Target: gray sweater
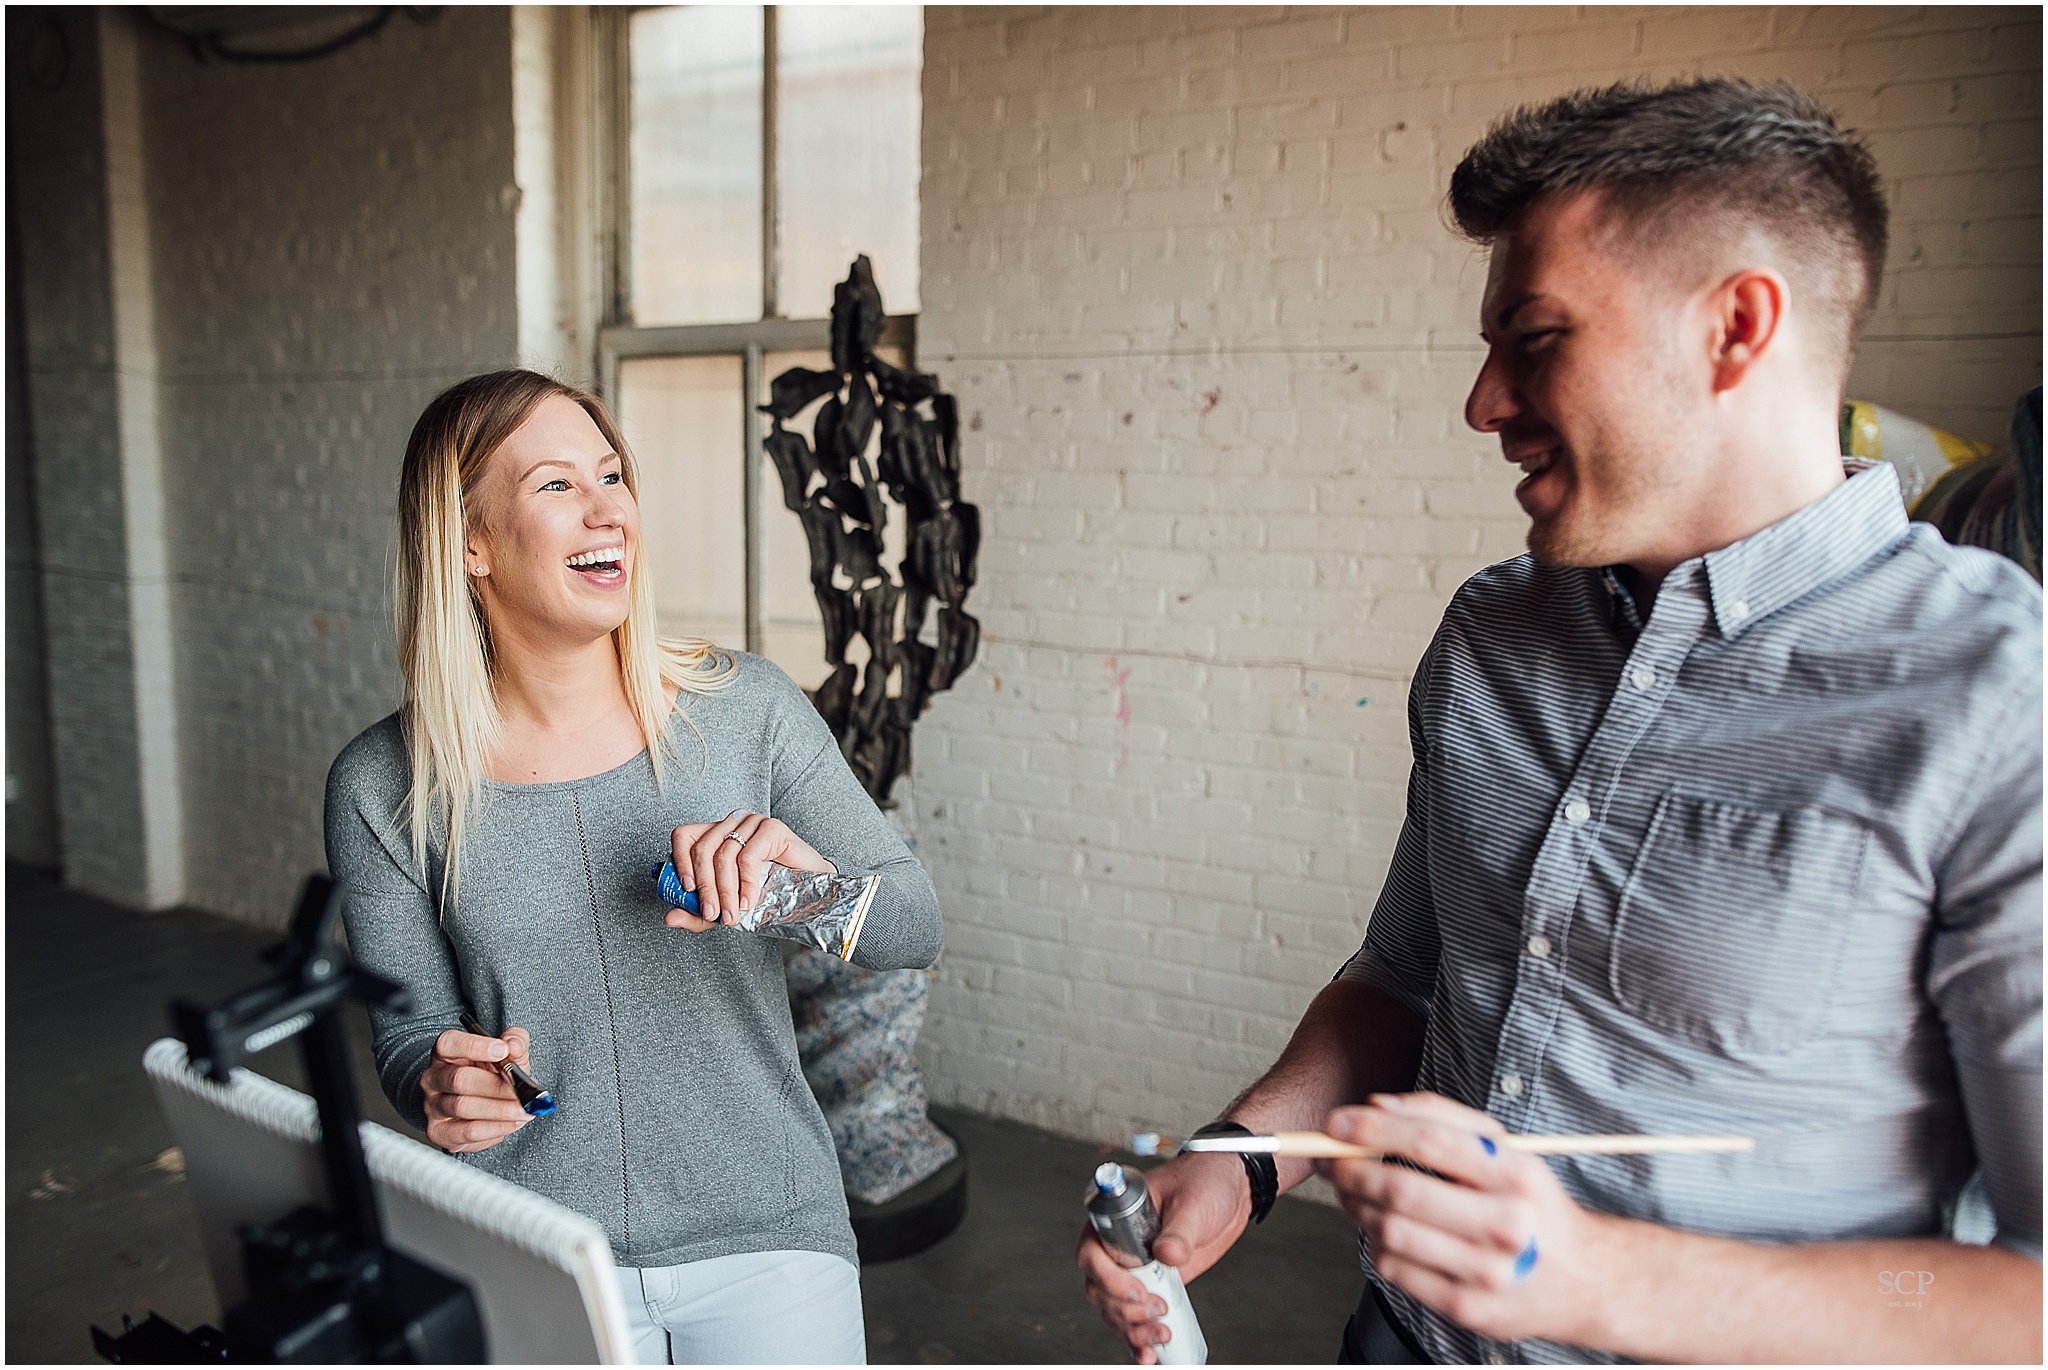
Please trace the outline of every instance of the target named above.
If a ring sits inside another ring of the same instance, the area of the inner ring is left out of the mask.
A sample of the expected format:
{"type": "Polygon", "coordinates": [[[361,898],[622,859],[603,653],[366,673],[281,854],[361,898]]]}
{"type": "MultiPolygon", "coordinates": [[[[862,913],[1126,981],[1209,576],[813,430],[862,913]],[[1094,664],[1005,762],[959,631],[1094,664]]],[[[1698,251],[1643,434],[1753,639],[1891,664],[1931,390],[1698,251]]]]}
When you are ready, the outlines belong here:
{"type": "Polygon", "coordinates": [[[941,952],[940,908],[930,879],[850,773],[829,731],[804,694],[771,662],[738,653],[739,677],[721,694],[683,697],[668,726],[672,745],[665,792],[657,792],[647,754],[586,780],[525,785],[489,784],[465,836],[458,906],[437,919],[443,855],[432,850],[424,878],[414,866],[403,808],[411,771],[396,714],[351,741],[332,767],[325,800],[330,869],[345,891],[350,946],[361,964],[412,991],[411,1012],[374,1015],[374,1053],[384,1088],[402,1115],[425,1126],[420,1078],[439,1033],[456,1026],[465,999],[492,1031],[516,1024],[531,1031],[534,1075],[555,1094],[560,1109],[463,1160],[556,1200],[603,1225],[621,1265],[660,1266],[743,1252],[797,1248],[857,1259],[832,1139],[801,1072],[777,941],[725,927],[701,935],[669,928],[649,870],[668,854],[671,829],[745,808],[777,817],[845,872],[882,876],[854,958],[871,969],[927,968],[941,952]]]}

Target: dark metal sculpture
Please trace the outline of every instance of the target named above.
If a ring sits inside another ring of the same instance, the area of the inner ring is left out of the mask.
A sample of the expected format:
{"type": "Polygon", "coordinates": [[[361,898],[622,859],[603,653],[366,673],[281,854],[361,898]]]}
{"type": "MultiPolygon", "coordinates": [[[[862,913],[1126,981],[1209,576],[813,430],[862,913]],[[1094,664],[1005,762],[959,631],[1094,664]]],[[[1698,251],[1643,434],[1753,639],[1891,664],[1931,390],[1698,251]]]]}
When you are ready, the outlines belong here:
{"type": "Polygon", "coordinates": [[[911,728],[934,694],[950,687],[971,664],[978,648],[979,624],[962,606],[975,577],[980,531],[978,508],[959,499],[958,408],[933,375],[900,369],[873,355],[886,317],[869,260],[863,254],[836,289],[831,318],[832,370],[790,369],[773,379],[764,411],[773,421],[763,444],[780,475],[785,506],[801,517],[810,549],[810,576],[824,624],[826,660],[835,670],[811,696],[864,788],[886,809],[896,780],[911,767],[911,728]],[[885,487],[908,521],[904,556],[894,575],[882,560],[889,507],[885,487]],[[810,439],[783,425],[823,396],[810,439]],[[858,633],[870,655],[860,671],[846,659],[847,648],[858,633]],[[881,444],[872,464],[867,449],[879,425],[881,444]],[[898,673],[897,694],[889,694],[890,676],[898,673]]]}
{"type": "MultiPolygon", "coordinates": [[[[958,411],[932,375],[899,369],[873,355],[885,318],[868,257],[860,256],[836,291],[831,317],[832,369],[791,368],[772,380],[765,412],[774,420],[763,444],[780,475],[785,505],[802,520],[832,674],[811,696],[859,780],[880,806],[892,809],[895,783],[910,767],[910,731],[934,693],[949,688],[975,657],[980,626],[962,607],[975,577],[979,511],[959,499],[958,411]],[[893,502],[906,521],[905,556],[893,574],[884,561],[884,535],[893,502]],[[784,426],[821,399],[810,439],[784,426]],[[864,672],[846,659],[856,633],[869,648],[864,672]],[[875,460],[867,453],[880,428],[875,460]]],[[[932,986],[929,971],[872,972],[793,944],[785,949],[785,971],[804,1073],[831,1127],[860,1255],[870,1264],[915,1253],[946,1237],[965,1216],[967,1165],[958,1141],[931,1122],[913,1048],[932,986]]],[[[908,804],[891,817],[914,848],[916,827],[908,804]]]]}

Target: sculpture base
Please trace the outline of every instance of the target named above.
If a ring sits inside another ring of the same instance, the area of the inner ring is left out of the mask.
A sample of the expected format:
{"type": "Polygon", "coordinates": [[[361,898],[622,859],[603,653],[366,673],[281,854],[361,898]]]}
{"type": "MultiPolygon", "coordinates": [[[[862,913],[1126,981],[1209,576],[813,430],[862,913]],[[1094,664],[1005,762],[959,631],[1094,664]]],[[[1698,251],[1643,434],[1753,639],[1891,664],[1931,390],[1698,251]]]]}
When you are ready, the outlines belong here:
{"type": "Polygon", "coordinates": [[[947,1131],[960,1152],[935,1173],[894,1198],[880,1204],[866,1204],[848,1197],[849,1212],[862,1263],[883,1263],[915,1255],[937,1244],[959,1227],[967,1212],[968,1167],[965,1149],[957,1137],[947,1131]]]}

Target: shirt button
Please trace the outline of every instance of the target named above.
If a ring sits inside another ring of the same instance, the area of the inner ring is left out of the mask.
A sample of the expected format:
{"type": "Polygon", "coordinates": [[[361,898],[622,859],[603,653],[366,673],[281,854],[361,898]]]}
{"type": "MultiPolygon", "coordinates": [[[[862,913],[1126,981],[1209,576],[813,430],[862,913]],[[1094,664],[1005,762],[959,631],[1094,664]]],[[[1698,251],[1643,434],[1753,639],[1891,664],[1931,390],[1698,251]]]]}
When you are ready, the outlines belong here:
{"type": "Polygon", "coordinates": [[[1751,610],[1746,600],[1736,600],[1728,606],[1726,611],[1728,618],[1732,621],[1739,621],[1746,618],[1751,610]]]}
{"type": "Polygon", "coordinates": [[[1551,950],[1551,943],[1547,937],[1539,934],[1529,938],[1526,944],[1527,950],[1531,956],[1539,959],[1548,957],[1551,950]]]}
{"type": "Polygon", "coordinates": [[[1495,1350],[1488,1353],[1488,1362],[1493,1365],[1504,1365],[1508,1363],[1507,1358],[1500,1350],[1495,1350]]]}
{"type": "Polygon", "coordinates": [[[1580,825],[1584,823],[1590,818],[1591,812],[1590,805],[1582,799],[1573,799],[1566,804],[1563,812],[1566,820],[1573,825],[1580,825]]]}
{"type": "Polygon", "coordinates": [[[1639,692],[1648,692],[1656,684],[1656,672],[1648,666],[1638,666],[1631,672],[1630,681],[1634,688],[1639,692]]]}
{"type": "Polygon", "coordinates": [[[1502,1093],[1510,1097],[1518,1097],[1522,1089],[1522,1081],[1518,1074],[1510,1072],[1500,1076],[1499,1087],[1502,1093]]]}

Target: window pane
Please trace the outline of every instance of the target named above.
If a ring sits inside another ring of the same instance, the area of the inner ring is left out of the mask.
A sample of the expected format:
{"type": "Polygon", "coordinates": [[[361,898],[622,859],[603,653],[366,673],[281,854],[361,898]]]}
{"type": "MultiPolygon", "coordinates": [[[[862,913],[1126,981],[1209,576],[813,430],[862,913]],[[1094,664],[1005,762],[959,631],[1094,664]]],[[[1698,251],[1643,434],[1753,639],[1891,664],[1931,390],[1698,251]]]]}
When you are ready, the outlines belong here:
{"type": "Polygon", "coordinates": [[[922,10],[916,6],[781,6],[777,8],[779,253],[778,308],[788,318],[822,317],[830,312],[833,285],[844,278],[855,255],[870,256],[886,308],[893,315],[919,311],[919,201],[922,34],[922,10]]]}
{"type": "MultiPolygon", "coordinates": [[[[809,549],[800,517],[785,507],[780,479],[772,460],[764,452],[755,456],[761,466],[764,655],[777,662],[799,685],[812,690],[831,673],[824,659],[823,624],[809,578],[809,549]]],[[[829,351],[769,353],[764,357],[762,402],[768,398],[765,387],[774,377],[795,366],[823,370],[832,367],[829,351]]],[[[906,531],[900,507],[891,503],[884,535],[884,564],[894,578],[904,552],[906,531]]],[[[822,398],[785,425],[810,439],[822,398]]],[[[908,367],[908,360],[900,348],[878,347],[876,355],[896,366],[908,367]]],[[[856,635],[847,652],[848,661],[864,666],[867,654],[864,641],[856,635]]],[[[879,450],[879,424],[866,452],[872,462],[879,450]]]]}
{"type": "Polygon", "coordinates": [[[742,364],[737,356],[627,360],[620,367],[619,423],[639,465],[639,499],[643,547],[652,571],[660,630],[670,636],[701,636],[734,648],[745,646],[742,364]]]}
{"type": "Polygon", "coordinates": [[[630,26],[631,104],[631,312],[639,324],[735,322],[761,317],[763,16],[759,5],[651,8],[633,13],[630,26]]]}

